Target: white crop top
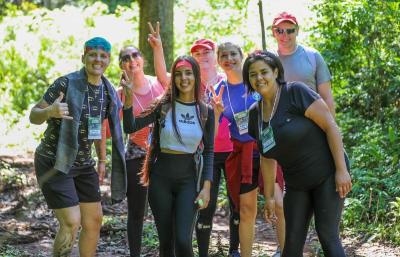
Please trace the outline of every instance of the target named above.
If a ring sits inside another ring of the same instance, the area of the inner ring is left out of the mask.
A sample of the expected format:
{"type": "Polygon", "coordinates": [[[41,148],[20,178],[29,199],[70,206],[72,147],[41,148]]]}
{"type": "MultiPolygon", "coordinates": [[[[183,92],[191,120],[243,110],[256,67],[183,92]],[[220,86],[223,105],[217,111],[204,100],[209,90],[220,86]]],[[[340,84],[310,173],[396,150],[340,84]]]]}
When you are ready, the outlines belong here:
{"type": "Polygon", "coordinates": [[[179,131],[183,144],[179,141],[177,136],[174,131],[172,121],[172,109],[170,109],[166,115],[165,120],[165,124],[161,126],[160,141],[160,147],[166,149],[188,153],[194,153],[201,141],[203,134],[198,116],[197,116],[195,103],[183,103],[176,101],[176,120],[177,130],[179,131]]]}

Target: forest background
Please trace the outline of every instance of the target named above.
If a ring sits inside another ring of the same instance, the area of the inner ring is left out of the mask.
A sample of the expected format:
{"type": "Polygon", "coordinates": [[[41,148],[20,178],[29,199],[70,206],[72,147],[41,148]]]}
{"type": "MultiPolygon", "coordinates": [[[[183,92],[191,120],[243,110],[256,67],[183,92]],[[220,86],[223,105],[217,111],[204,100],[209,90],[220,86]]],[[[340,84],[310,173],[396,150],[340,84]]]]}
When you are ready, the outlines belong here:
{"type": "MultiPolygon", "coordinates": [[[[342,225],[342,233],[400,246],[400,125],[400,23],[399,19],[400,1],[358,0],[324,0],[312,1],[299,0],[295,1],[263,1],[268,48],[276,49],[269,27],[274,14],[287,9],[300,19],[300,42],[314,47],[322,53],[333,75],[333,90],[336,103],[337,118],[352,165],[353,190],[346,199],[342,225]]],[[[139,24],[143,1],[116,0],[110,1],[77,0],[39,1],[12,1],[0,0],[0,155],[19,154],[32,154],[46,126],[34,126],[29,124],[27,116],[32,105],[39,100],[51,82],[60,75],[79,69],[81,65],[80,59],[84,42],[90,37],[99,35],[108,38],[112,44],[112,62],[106,74],[117,86],[120,75],[117,58],[118,51],[125,44],[143,45],[139,38],[139,30],[148,30],[139,24]]],[[[181,54],[187,54],[191,43],[198,38],[211,38],[218,42],[230,40],[242,46],[245,53],[262,48],[257,0],[203,0],[199,1],[181,0],[147,0],[155,4],[162,2],[168,7],[160,13],[172,10],[173,24],[161,24],[161,30],[174,31],[165,44],[172,49],[167,53],[169,60],[181,54]]],[[[23,177],[17,176],[9,166],[1,164],[0,169],[0,189],[25,183],[23,177]]],[[[146,69],[151,73],[152,59],[148,48],[143,50],[148,57],[146,69]]]]}

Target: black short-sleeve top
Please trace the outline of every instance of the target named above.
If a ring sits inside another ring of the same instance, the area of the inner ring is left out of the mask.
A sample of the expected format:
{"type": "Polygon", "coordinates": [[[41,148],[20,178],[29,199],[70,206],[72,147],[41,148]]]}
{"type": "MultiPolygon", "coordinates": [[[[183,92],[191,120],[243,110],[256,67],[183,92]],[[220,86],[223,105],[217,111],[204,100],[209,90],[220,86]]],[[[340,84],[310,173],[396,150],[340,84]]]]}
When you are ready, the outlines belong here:
{"type": "Polygon", "coordinates": [[[282,167],[286,186],[298,189],[307,189],[316,185],[335,172],[335,167],[332,155],[327,140],[325,132],[315,123],[304,116],[306,110],[312,103],[321,97],[302,82],[292,82],[281,86],[281,91],[278,105],[275,114],[270,122],[273,132],[276,146],[263,153],[261,141],[259,137],[261,126],[263,130],[268,127],[268,122],[259,123],[261,109],[259,105],[253,105],[250,111],[249,118],[249,134],[256,139],[262,156],[277,160],[282,167]]]}
{"type": "MultiPolygon", "coordinates": [[[[88,139],[88,120],[89,116],[96,116],[100,115],[102,122],[108,115],[109,109],[110,97],[107,88],[103,82],[100,86],[92,85],[88,82],[79,123],[78,139],[79,147],[75,162],[74,162],[73,166],[77,167],[82,166],[91,165],[95,164],[91,152],[92,148],[93,140],[88,139]]],[[[48,125],[40,144],[37,149],[37,153],[52,159],[56,159],[56,154],[60,128],[61,124],[61,119],[51,118],[47,120],[48,125]]],[[[48,88],[43,97],[43,98],[50,106],[58,98],[61,92],[65,95],[67,94],[68,80],[66,77],[60,77],[48,88]]],[[[61,102],[65,102],[66,96],[65,96],[61,102]]]]}

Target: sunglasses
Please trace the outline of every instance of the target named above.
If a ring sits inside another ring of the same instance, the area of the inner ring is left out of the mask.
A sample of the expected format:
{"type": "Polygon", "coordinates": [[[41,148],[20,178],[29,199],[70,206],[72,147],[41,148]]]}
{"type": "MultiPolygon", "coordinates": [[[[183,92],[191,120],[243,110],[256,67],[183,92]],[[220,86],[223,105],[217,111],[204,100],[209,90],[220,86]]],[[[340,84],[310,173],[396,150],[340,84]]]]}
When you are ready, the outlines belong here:
{"type": "Polygon", "coordinates": [[[287,29],[275,28],[274,29],[274,30],[277,34],[282,35],[286,32],[287,36],[288,35],[292,34],[296,32],[296,28],[287,29]]]}
{"type": "Polygon", "coordinates": [[[131,61],[131,60],[141,56],[142,55],[138,52],[134,52],[130,54],[123,55],[120,60],[122,62],[127,62],[131,61]]]}

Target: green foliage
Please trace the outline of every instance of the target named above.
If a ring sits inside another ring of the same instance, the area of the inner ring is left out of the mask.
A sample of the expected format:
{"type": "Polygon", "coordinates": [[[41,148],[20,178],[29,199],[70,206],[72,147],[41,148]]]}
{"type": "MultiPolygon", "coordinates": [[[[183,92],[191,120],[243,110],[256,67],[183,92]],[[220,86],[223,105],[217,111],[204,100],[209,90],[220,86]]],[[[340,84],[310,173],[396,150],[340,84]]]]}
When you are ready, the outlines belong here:
{"type": "Polygon", "coordinates": [[[231,1],[221,0],[207,0],[208,4],[215,10],[219,10],[227,8],[238,10],[247,10],[247,8],[249,0],[235,0],[231,1]]]}
{"type": "Polygon", "coordinates": [[[321,17],[318,21],[317,32],[313,38],[319,49],[323,49],[323,53],[329,61],[329,66],[333,71],[334,81],[339,81],[339,89],[345,90],[336,92],[346,93],[345,101],[339,100],[340,109],[348,110],[355,109],[365,118],[383,122],[388,118],[386,113],[399,108],[398,98],[400,94],[400,51],[400,23],[398,22],[399,2],[367,0],[347,1],[338,1],[325,0],[323,4],[316,6],[317,11],[321,17]]]}
{"type": "Polygon", "coordinates": [[[400,24],[398,20],[398,14],[400,10],[400,3],[395,1],[381,1],[369,0],[345,1],[323,0],[321,4],[314,6],[319,16],[312,39],[317,48],[321,49],[333,74],[333,82],[337,105],[338,115],[338,121],[343,131],[344,141],[352,161],[353,190],[346,202],[343,225],[354,233],[365,232],[371,239],[388,240],[400,245],[398,209],[398,197],[400,193],[400,166],[399,162],[400,146],[400,137],[398,129],[400,118],[400,56],[400,24]]]}
{"type": "Polygon", "coordinates": [[[10,245],[0,245],[0,257],[17,257],[28,256],[28,254],[26,251],[22,251],[10,245]]]}
{"type": "MultiPolygon", "coordinates": [[[[131,23],[134,17],[138,16],[138,7],[134,11],[126,7],[119,9],[119,20],[113,15],[108,15],[108,7],[100,2],[83,9],[70,6],[64,9],[51,11],[41,8],[23,9],[24,4],[20,6],[11,5],[7,11],[7,15],[0,24],[0,53],[2,57],[0,61],[0,115],[13,124],[19,120],[22,114],[32,104],[39,101],[47,88],[58,76],[77,70],[81,67],[82,44],[90,37],[97,35],[98,26],[107,19],[112,24],[117,24],[125,31],[133,31],[131,23]],[[76,17],[73,22],[74,30],[65,21],[71,17],[76,17]],[[122,9],[125,13],[121,13],[122,9]]],[[[119,75],[117,60],[113,60],[106,74],[113,81],[118,81],[119,75]]],[[[117,56],[120,46],[132,37],[127,33],[118,37],[120,41],[113,45],[112,56],[117,56]]]]}
{"type": "MultiPolygon", "coordinates": [[[[232,41],[238,44],[243,48],[244,52],[247,52],[255,48],[256,44],[252,39],[254,39],[254,28],[249,25],[247,19],[248,11],[248,4],[249,0],[221,1],[222,0],[212,1],[208,0],[206,5],[201,8],[196,8],[192,9],[191,2],[181,3],[184,9],[189,10],[187,13],[187,19],[185,29],[184,38],[178,38],[175,42],[184,42],[185,49],[188,49],[191,44],[197,39],[202,38],[210,38],[217,42],[232,41]]],[[[182,48],[181,44],[177,43],[176,48],[182,48]]]]}
{"type": "Polygon", "coordinates": [[[10,165],[4,162],[0,162],[0,192],[3,192],[14,189],[19,189],[23,187],[28,184],[28,179],[25,174],[16,174],[15,170],[14,169],[10,167],[10,165]]]}
{"type": "Polygon", "coordinates": [[[143,226],[143,231],[142,240],[144,245],[146,245],[146,247],[151,248],[157,249],[159,247],[159,243],[157,231],[154,223],[145,222],[143,226]]]}

